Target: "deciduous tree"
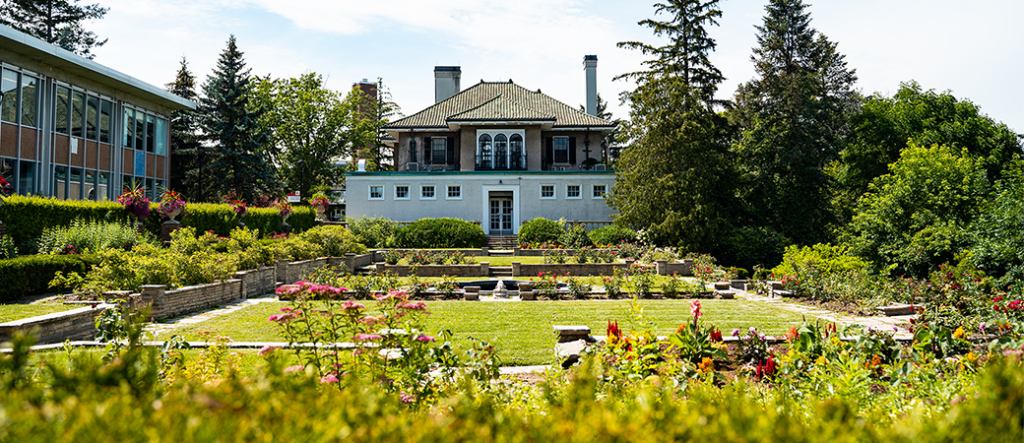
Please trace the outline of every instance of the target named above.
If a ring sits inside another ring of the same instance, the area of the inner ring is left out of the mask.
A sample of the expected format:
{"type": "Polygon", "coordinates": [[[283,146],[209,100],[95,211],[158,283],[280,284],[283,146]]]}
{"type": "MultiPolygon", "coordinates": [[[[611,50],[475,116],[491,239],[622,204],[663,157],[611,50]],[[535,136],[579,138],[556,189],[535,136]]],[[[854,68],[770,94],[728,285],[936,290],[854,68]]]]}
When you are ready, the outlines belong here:
{"type": "Polygon", "coordinates": [[[304,197],[310,196],[310,190],[320,187],[327,187],[343,181],[343,170],[338,164],[350,151],[351,130],[347,127],[352,109],[343,102],[339,93],[325,88],[321,75],[314,73],[308,73],[296,78],[261,81],[255,88],[255,98],[267,111],[260,120],[270,133],[281,175],[286,180],[289,190],[299,190],[304,197]]]}

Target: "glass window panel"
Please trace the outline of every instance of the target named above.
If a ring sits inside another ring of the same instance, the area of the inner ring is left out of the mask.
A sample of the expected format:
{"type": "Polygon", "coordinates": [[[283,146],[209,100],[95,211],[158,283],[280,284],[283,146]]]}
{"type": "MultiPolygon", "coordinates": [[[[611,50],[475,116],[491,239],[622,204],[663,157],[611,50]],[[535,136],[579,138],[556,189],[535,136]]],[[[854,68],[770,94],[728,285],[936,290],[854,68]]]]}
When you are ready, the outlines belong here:
{"type": "Polygon", "coordinates": [[[553,142],[554,146],[554,163],[569,163],[568,146],[568,137],[555,137],[553,142]]]}
{"type": "Polygon", "coordinates": [[[554,198],[555,192],[554,185],[541,185],[541,198],[554,198]]]}
{"type": "Polygon", "coordinates": [[[13,186],[16,186],[15,174],[16,168],[16,160],[7,158],[0,158],[0,177],[2,177],[9,183],[13,186]]]}
{"type": "Polygon", "coordinates": [[[112,116],[112,102],[105,100],[101,100],[99,119],[99,141],[103,143],[110,143],[110,137],[112,129],[112,125],[113,121],[112,116]]]}
{"type": "Polygon", "coordinates": [[[83,113],[85,108],[85,94],[77,91],[72,94],[73,99],[72,102],[71,118],[72,116],[72,135],[80,138],[84,137],[84,117],[83,113]]]}
{"type": "Polygon", "coordinates": [[[168,127],[167,120],[162,118],[156,118],[156,139],[155,143],[156,149],[156,154],[161,155],[167,155],[167,150],[168,137],[167,129],[168,127]]]}
{"type": "Polygon", "coordinates": [[[421,198],[431,199],[435,197],[435,190],[434,185],[421,185],[421,198]]]}
{"type": "Polygon", "coordinates": [[[125,108],[124,113],[124,123],[123,146],[126,148],[131,148],[134,137],[134,110],[125,108]]]}
{"type": "Polygon", "coordinates": [[[69,187],[68,200],[81,200],[83,192],[82,182],[83,176],[81,168],[71,168],[69,175],[69,187]]]}
{"type": "Polygon", "coordinates": [[[140,152],[136,152],[134,156],[135,163],[134,168],[134,175],[142,177],[146,175],[146,155],[140,152]]]}
{"type": "Polygon", "coordinates": [[[498,169],[507,169],[508,164],[507,161],[508,152],[507,139],[504,134],[497,134],[494,139],[494,148],[495,168],[498,169]]]}
{"type": "Polygon", "coordinates": [[[84,190],[84,200],[92,200],[94,201],[98,199],[97,191],[96,186],[96,171],[86,170],[83,184],[84,190]]]}
{"type": "Polygon", "coordinates": [[[395,199],[408,199],[409,195],[408,194],[409,189],[408,185],[395,185],[395,199]]]}
{"type": "Polygon", "coordinates": [[[68,124],[70,92],[68,88],[61,86],[57,86],[57,92],[54,123],[54,131],[63,134],[68,134],[69,127],[68,124]]]}
{"type": "Polygon", "coordinates": [[[151,200],[156,200],[155,195],[155,184],[154,179],[149,178],[145,180],[146,186],[146,196],[151,200]]]}
{"type": "Polygon", "coordinates": [[[98,97],[89,96],[87,99],[86,129],[87,133],[87,138],[91,140],[96,140],[98,135],[99,115],[99,101],[98,97]]]}
{"type": "Polygon", "coordinates": [[[446,164],[447,139],[444,137],[431,137],[432,151],[432,155],[431,164],[446,164]]]}
{"type": "Polygon", "coordinates": [[[22,125],[27,126],[36,127],[38,119],[38,93],[37,84],[38,80],[36,78],[22,75],[22,86],[21,90],[22,96],[22,125]]]}
{"type": "Polygon", "coordinates": [[[55,166],[52,181],[52,188],[53,196],[60,199],[68,199],[67,190],[68,168],[65,166],[55,166]]]}
{"type": "MultiPolygon", "coordinates": [[[[145,149],[145,114],[137,110],[135,113],[135,149],[140,150],[145,149]]],[[[137,171],[135,175],[140,175],[137,171]]]]}
{"type": "Polygon", "coordinates": [[[36,163],[31,161],[20,161],[19,168],[19,179],[18,192],[21,194],[34,194],[36,191],[35,185],[36,167],[36,163]]]}
{"type": "Polygon", "coordinates": [[[447,185],[447,198],[461,198],[461,185],[447,185]]]}
{"type": "Polygon", "coordinates": [[[480,167],[483,169],[490,169],[492,166],[492,143],[490,135],[485,134],[480,137],[479,143],[480,147],[480,167]]]}
{"type": "Polygon", "coordinates": [[[146,152],[155,152],[155,132],[156,120],[155,116],[151,115],[146,115],[146,152]]]}
{"type": "Polygon", "coordinates": [[[99,189],[98,195],[100,200],[112,200],[110,193],[110,174],[106,172],[100,172],[99,175],[98,185],[99,189]]]}
{"type": "Polygon", "coordinates": [[[0,102],[0,120],[12,123],[16,123],[17,112],[17,97],[18,73],[14,71],[4,69],[2,72],[2,79],[0,79],[0,94],[2,94],[2,102],[0,102]]]}

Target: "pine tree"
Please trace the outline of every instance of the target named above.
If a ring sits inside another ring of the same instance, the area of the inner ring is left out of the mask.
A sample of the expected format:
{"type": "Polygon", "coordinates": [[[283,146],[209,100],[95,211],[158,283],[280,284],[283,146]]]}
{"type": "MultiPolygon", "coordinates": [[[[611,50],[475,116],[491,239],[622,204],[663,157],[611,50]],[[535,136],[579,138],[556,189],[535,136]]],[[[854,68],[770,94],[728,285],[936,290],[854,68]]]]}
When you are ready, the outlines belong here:
{"type": "MultiPolygon", "coordinates": [[[[199,114],[191,110],[178,110],[171,113],[171,161],[173,166],[171,176],[171,189],[181,192],[189,201],[198,202],[216,201],[215,194],[207,190],[213,182],[212,176],[215,172],[205,164],[213,160],[212,153],[206,153],[199,130],[199,114]]],[[[174,82],[166,85],[168,91],[193,102],[197,102],[196,79],[189,70],[186,60],[183,56],[174,82]]]]}
{"type": "Polygon", "coordinates": [[[660,243],[675,245],[690,251],[716,252],[729,232],[733,200],[731,165],[728,153],[731,130],[727,121],[716,113],[714,94],[723,78],[707,57],[715,49],[715,41],[708,36],[706,27],[717,24],[716,19],[722,15],[716,1],[678,0],[655,5],[656,14],[667,13],[673,15],[668,21],[644,20],[638,23],[653,29],[655,35],[669,37],[670,43],[660,47],[638,42],[621,42],[620,47],[637,49],[656,58],[643,62],[650,70],[624,74],[615,78],[635,78],[638,86],[623,96],[631,105],[629,124],[625,124],[624,135],[629,142],[618,162],[616,181],[609,203],[619,211],[617,222],[636,228],[648,229],[660,243]]]}
{"type": "Polygon", "coordinates": [[[212,161],[208,160],[211,169],[217,171],[215,185],[211,188],[218,195],[234,194],[238,198],[247,202],[254,202],[260,197],[275,196],[280,193],[276,172],[270,160],[271,146],[268,132],[262,126],[260,120],[264,112],[262,106],[249,104],[252,93],[250,71],[245,65],[242,52],[238,50],[233,34],[221,55],[213,74],[209,76],[202,86],[204,96],[200,101],[201,124],[208,146],[215,151],[212,161]]]}
{"type": "Polygon", "coordinates": [[[753,223],[773,230],[799,244],[812,244],[828,240],[834,219],[830,202],[829,180],[824,167],[837,159],[849,127],[849,116],[856,108],[858,100],[852,88],[856,78],[854,70],[848,70],[843,55],[836,50],[836,45],[811,27],[810,14],[801,0],[772,0],[766,8],[767,13],[761,26],[756,26],[758,45],[751,56],[758,77],[737,90],[733,120],[743,125],[744,134],[736,150],[742,163],[744,199],[752,210],[753,223]]]}
{"type": "Polygon", "coordinates": [[[90,59],[94,57],[90,50],[105,44],[107,39],[100,41],[94,32],[84,30],[83,21],[101,19],[110,8],[103,8],[99,4],[79,5],[79,0],[0,0],[0,23],[90,59]]]}

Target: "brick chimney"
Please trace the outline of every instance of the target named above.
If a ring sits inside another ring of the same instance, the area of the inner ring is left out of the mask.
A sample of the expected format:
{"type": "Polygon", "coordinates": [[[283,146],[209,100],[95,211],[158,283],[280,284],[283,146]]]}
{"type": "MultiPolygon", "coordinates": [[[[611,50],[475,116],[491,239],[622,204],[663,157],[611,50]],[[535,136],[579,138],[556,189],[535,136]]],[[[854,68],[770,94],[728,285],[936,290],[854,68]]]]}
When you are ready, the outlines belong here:
{"type": "Polygon", "coordinates": [[[597,55],[585,55],[584,60],[586,75],[586,113],[593,116],[597,116],[597,92],[596,79],[597,55]]]}
{"type": "Polygon", "coordinates": [[[435,84],[435,103],[438,103],[460,92],[461,67],[457,66],[435,66],[434,70],[435,84]]]}

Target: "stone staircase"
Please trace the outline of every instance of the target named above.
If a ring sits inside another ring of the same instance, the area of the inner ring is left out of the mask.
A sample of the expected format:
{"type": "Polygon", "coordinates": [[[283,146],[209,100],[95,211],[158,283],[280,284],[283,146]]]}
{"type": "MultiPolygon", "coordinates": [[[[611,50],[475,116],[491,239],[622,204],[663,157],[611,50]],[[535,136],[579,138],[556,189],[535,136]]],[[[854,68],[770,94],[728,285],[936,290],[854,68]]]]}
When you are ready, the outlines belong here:
{"type": "Polygon", "coordinates": [[[486,242],[486,246],[491,249],[511,249],[517,246],[517,236],[487,236],[486,242]]]}
{"type": "Polygon", "coordinates": [[[489,276],[498,277],[513,277],[512,266],[490,266],[489,269],[489,276]]]}

